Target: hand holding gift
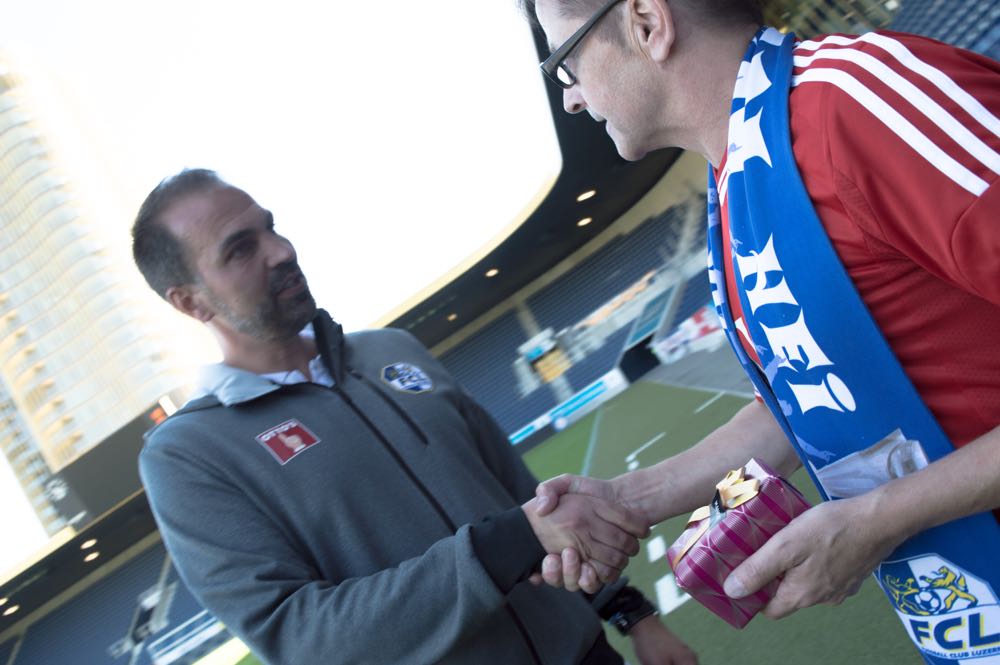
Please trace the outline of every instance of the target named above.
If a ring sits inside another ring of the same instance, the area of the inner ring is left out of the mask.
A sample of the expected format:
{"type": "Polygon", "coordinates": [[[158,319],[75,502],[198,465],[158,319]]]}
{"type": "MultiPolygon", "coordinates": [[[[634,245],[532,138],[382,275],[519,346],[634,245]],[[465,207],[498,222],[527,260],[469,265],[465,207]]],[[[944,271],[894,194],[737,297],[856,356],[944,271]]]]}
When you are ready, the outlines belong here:
{"type": "Polygon", "coordinates": [[[806,511],[781,530],[735,570],[726,581],[724,587],[729,597],[743,597],[762,588],[778,587],[762,613],[772,619],[782,618],[800,609],[822,603],[838,604],[858,590],[863,582],[886,556],[904,539],[891,515],[879,509],[876,492],[854,498],[825,502],[806,511]]]}
{"type": "Polygon", "coordinates": [[[730,472],[718,485],[715,499],[711,505],[700,508],[692,515],[685,530],[668,551],[667,555],[679,587],[735,627],[741,628],[771,600],[778,588],[779,580],[773,579],[739,599],[730,598],[724,590],[723,585],[730,573],[796,517],[808,509],[809,505],[799,492],[764,464],[752,459],[742,469],[730,472]]]}

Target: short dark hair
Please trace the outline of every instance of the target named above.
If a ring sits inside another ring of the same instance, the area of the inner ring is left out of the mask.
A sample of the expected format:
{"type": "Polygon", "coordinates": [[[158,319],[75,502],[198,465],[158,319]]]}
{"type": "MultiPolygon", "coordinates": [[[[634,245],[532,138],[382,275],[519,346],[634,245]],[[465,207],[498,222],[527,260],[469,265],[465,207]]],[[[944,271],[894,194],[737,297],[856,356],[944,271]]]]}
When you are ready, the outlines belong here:
{"type": "MultiPolygon", "coordinates": [[[[759,25],[763,24],[763,4],[765,0],[673,0],[706,23],[734,23],[740,21],[753,22],[759,25]]],[[[584,18],[589,16],[603,5],[606,0],[557,0],[562,14],[576,18],[584,18]]],[[[535,5],[537,0],[518,0],[518,4],[522,12],[534,26],[538,27],[535,5]]]]}
{"type": "Polygon", "coordinates": [[[196,276],[189,266],[183,244],[173,233],[162,224],[161,217],[168,207],[186,195],[211,189],[228,186],[215,171],[206,169],[185,169],[177,174],[164,179],[149,193],[140,208],[132,228],[132,245],[134,261],[149,286],[165,300],[168,288],[196,282],[196,276]]]}

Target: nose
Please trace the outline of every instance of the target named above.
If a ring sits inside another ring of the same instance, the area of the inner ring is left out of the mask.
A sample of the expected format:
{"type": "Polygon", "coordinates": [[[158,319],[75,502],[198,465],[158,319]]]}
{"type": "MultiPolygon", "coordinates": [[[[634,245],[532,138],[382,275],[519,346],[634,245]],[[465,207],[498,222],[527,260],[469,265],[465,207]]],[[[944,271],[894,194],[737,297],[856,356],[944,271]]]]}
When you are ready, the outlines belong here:
{"type": "Polygon", "coordinates": [[[580,113],[586,109],[586,104],[579,90],[579,84],[563,90],[563,96],[564,108],[567,113],[574,114],[580,113]]]}
{"type": "Polygon", "coordinates": [[[277,234],[274,234],[268,237],[268,245],[267,249],[269,265],[275,266],[290,262],[295,262],[297,258],[294,248],[289,240],[277,234]]]}

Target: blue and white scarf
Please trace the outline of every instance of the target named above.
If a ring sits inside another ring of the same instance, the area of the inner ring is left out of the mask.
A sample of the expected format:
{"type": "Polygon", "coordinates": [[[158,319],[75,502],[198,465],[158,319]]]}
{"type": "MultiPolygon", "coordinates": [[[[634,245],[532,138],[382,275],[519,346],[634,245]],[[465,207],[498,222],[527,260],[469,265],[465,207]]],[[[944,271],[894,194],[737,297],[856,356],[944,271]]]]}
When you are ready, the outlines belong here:
{"type": "MultiPolygon", "coordinates": [[[[913,472],[955,450],[908,379],[853,286],[817,216],[799,176],[791,146],[787,101],[792,80],[794,37],[766,27],[755,36],[742,63],[733,99],[726,164],[717,184],[709,168],[709,265],[714,301],[733,349],[761,396],[789,438],[825,499],[854,496],[894,477],[913,472]],[[731,261],[744,317],[742,324],[762,363],[760,368],[743,351],[729,305],[722,261],[731,261]],[[724,242],[719,212],[720,196],[728,203],[731,242],[724,242]]],[[[1000,527],[991,513],[981,513],[926,531],[905,542],[874,573],[928,664],[974,661],[978,665],[1000,662],[1000,527]]]]}

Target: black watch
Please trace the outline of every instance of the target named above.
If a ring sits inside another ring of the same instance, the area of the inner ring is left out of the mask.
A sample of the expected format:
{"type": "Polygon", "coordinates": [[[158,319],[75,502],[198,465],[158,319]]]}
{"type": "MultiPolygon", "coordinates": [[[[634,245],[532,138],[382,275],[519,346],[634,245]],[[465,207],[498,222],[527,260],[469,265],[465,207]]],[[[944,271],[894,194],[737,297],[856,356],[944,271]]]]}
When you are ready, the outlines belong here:
{"type": "Polygon", "coordinates": [[[623,636],[627,636],[631,630],[639,621],[657,613],[655,607],[647,600],[643,597],[643,601],[637,608],[615,612],[608,620],[623,636]]]}

